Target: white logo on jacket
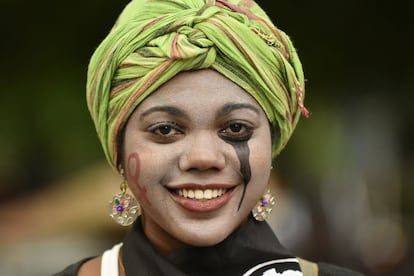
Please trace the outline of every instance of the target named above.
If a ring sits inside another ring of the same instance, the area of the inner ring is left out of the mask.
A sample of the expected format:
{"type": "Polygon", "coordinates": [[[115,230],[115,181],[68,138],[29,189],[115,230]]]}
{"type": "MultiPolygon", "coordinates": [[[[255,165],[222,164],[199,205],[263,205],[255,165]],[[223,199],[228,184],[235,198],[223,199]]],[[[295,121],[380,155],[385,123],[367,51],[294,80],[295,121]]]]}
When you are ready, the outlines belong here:
{"type": "Polygon", "coordinates": [[[277,268],[277,264],[288,263],[294,263],[295,265],[299,265],[298,260],[295,258],[290,258],[288,259],[281,259],[268,261],[257,265],[250,269],[245,273],[244,272],[243,276],[303,276],[302,272],[297,270],[287,269],[288,270],[278,272],[276,269],[277,268]]]}

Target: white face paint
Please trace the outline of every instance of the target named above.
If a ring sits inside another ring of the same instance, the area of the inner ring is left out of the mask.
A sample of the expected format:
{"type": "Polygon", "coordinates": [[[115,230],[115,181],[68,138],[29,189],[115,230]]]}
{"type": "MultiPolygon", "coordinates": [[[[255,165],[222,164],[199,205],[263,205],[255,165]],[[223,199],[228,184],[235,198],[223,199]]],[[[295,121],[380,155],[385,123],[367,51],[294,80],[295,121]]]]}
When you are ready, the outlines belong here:
{"type": "Polygon", "coordinates": [[[130,188],[142,206],[144,231],[152,243],[163,253],[187,244],[197,246],[207,246],[216,244],[222,241],[246,220],[252,208],[258,201],[267,185],[270,173],[271,161],[271,141],[269,124],[263,111],[255,100],[240,87],[213,70],[196,71],[181,73],[162,86],[139,105],[130,118],[126,127],[124,142],[124,164],[130,188]]]}

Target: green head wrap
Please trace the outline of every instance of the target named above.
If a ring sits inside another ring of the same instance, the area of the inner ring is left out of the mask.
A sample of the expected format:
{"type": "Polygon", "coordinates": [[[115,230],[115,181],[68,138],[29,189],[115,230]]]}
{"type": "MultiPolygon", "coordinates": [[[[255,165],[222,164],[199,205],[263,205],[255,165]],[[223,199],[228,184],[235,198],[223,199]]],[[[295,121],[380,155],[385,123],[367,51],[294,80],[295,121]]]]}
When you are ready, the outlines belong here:
{"type": "Polygon", "coordinates": [[[279,153],[288,141],[302,112],[307,116],[307,112],[303,105],[304,81],[302,67],[296,51],[287,35],[275,27],[262,9],[253,0],[132,0],[126,7],[108,35],[95,51],[89,65],[87,85],[87,103],[106,157],[113,168],[118,166],[118,137],[134,109],[149,95],[166,82],[182,71],[210,68],[215,70],[238,85],[255,98],[264,111],[269,121],[280,132],[273,145],[273,157],[279,153]]]}

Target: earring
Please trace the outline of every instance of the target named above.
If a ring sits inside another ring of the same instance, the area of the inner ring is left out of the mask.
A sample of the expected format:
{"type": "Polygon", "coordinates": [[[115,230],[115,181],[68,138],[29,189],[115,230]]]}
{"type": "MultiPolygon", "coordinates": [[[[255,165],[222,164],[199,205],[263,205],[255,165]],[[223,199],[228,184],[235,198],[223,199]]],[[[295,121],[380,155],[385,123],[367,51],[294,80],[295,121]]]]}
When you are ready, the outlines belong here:
{"type": "Polygon", "coordinates": [[[273,206],[274,206],[275,202],[274,198],[269,189],[268,189],[261,198],[252,211],[253,217],[258,221],[262,221],[266,219],[272,210],[273,206]]]}
{"type": "Polygon", "coordinates": [[[138,203],[134,197],[130,194],[126,192],[127,188],[127,184],[125,178],[120,186],[121,192],[113,196],[111,201],[109,201],[109,216],[115,220],[119,224],[123,226],[128,226],[132,224],[140,213],[140,207],[138,203]]]}

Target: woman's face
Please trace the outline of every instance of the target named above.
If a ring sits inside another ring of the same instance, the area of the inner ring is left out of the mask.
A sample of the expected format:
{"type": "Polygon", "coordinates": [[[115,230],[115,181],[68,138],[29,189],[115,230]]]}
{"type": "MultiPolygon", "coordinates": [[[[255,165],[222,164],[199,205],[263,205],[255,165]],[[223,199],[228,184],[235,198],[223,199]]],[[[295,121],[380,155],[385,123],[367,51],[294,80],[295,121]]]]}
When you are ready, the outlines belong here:
{"type": "Polygon", "coordinates": [[[237,85],[213,70],[196,71],[181,73],[165,84],[140,104],[129,119],[125,132],[123,162],[130,188],[142,207],[144,231],[150,240],[160,251],[167,253],[186,244],[196,246],[208,246],[216,244],[224,239],[246,220],[250,212],[263,193],[268,181],[271,165],[271,141],[269,124],[263,111],[254,99],[237,85]]]}

